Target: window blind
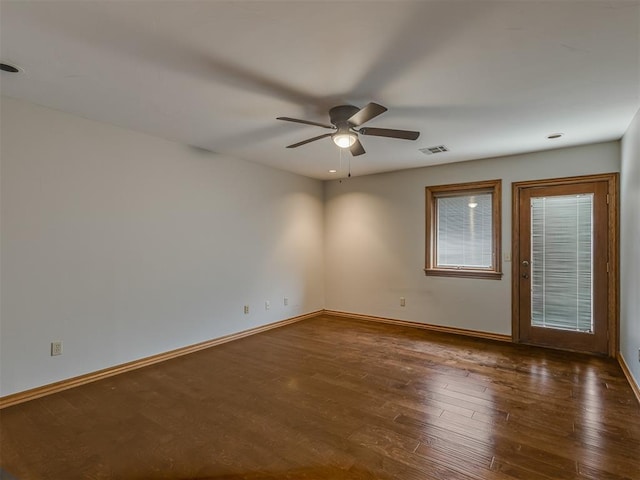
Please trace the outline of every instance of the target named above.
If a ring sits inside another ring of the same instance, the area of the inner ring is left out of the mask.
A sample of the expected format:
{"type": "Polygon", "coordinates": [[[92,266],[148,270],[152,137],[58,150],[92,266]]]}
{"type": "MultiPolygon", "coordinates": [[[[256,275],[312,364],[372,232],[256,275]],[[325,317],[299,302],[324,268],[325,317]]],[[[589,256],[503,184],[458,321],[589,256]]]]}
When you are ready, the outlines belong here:
{"type": "Polygon", "coordinates": [[[531,198],[531,324],[535,326],[587,332],[593,331],[592,303],[593,241],[593,194],[559,196],[531,198]]]}
{"type": "Polygon", "coordinates": [[[471,195],[444,197],[437,198],[437,267],[458,267],[489,268],[493,267],[492,210],[492,193],[481,193],[471,195]]]}

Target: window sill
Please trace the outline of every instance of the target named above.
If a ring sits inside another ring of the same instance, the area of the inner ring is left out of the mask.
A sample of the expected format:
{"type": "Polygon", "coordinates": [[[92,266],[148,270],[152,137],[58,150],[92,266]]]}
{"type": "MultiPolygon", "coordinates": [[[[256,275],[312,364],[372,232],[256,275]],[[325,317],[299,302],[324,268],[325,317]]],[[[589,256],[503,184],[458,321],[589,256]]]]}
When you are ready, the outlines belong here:
{"type": "Polygon", "coordinates": [[[426,276],[460,277],[465,278],[474,278],[489,279],[500,280],[503,274],[502,272],[490,271],[476,270],[454,269],[441,269],[425,268],[424,271],[426,276]]]}

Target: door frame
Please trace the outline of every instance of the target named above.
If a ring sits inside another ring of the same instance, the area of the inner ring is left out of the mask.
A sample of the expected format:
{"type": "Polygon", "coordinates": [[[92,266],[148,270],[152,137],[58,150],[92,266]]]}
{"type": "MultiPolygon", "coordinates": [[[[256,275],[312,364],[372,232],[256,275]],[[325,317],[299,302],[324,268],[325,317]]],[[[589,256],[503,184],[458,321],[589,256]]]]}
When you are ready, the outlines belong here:
{"type": "Polygon", "coordinates": [[[619,173],[601,174],[516,182],[512,182],[512,342],[521,344],[519,319],[520,311],[520,293],[519,268],[521,260],[519,227],[520,223],[520,209],[521,191],[526,188],[537,187],[543,187],[584,183],[598,181],[606,181],[608,185],[607,203],[608,219],[607,233],[608,241],[607,303],[608,353],[610,357],[616,357],[619,346],[619,226],[619,210],[618,206],[619,192],[619,173]]]}

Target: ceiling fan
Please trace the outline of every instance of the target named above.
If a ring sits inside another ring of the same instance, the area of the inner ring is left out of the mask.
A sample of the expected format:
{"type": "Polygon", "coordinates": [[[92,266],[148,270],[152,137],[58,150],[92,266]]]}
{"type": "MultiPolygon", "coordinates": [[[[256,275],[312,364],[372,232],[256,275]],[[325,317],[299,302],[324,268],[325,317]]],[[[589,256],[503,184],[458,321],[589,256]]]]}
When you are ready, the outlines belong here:
{"type": "Polygon", "coordinates": [[[331,108],[329,114],[331,125],[287,117],[276,117],[280,120],[317,126],[333,130],[333,133],[327,133],[289,145],[285,148],[295,148],[326,137],[331,137],[336,145],[342,148],[348,148],[353,156],[363,155],[365,151],[357,135],[359,134],[410,140],[416,140],[421,132],[414,131],[366,127],[356,128],[388,110],[386,107],[372,102],[361,108],[350,105],[342,105],[331,108]]]}

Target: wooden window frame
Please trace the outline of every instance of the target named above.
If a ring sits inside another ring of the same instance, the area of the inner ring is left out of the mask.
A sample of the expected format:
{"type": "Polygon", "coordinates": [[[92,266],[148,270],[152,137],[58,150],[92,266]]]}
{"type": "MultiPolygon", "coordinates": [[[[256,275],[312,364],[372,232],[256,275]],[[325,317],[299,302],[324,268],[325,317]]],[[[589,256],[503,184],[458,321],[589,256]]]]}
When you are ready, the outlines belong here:
{"type": "Polygon", "coordinates": [[[437,276],[492,279],[498,280],[502,279],[501,244],[501,221],[502,185],[501,179],[434,186],[425,186],[426,200],[426,259],[424,273],[428,276],[437,276]],[[436,265],[437,253],[436,231],[437,213],[437,199],[444,197],[466,196],[474,194],[483,194],[492,193],[492,246],[493,266],[489,268],[457,267],[440,267],[436,265]]]}

